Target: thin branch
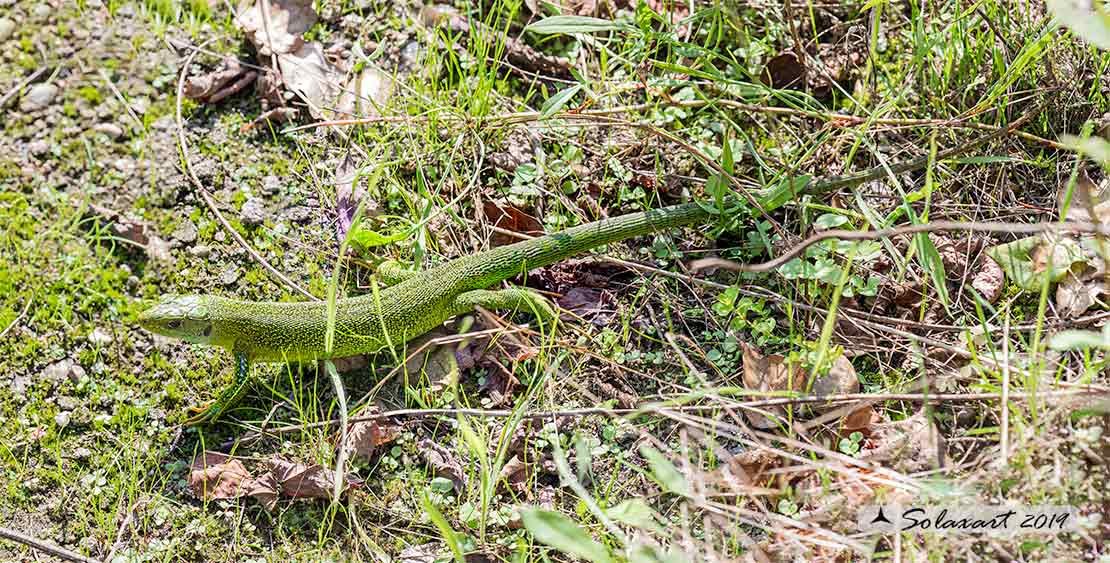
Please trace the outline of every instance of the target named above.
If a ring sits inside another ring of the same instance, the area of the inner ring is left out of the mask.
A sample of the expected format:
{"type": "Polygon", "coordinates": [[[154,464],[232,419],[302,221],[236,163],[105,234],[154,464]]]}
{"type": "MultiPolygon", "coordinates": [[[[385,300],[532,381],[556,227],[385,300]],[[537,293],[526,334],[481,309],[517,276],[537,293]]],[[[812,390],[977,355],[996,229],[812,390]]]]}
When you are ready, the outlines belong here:
{"type": "Polygon", "coordinates": [[[177,133],[183,168],[198,193],[228,234],[258,262],[263,267],[287,286],[309,299],[315,301],[320,300],[303,288],[274,267],[249,244],[231,225],[219,210],[209,191],[196,176],[191,166],[191,159],[184,131],[184,121],[182,115],[182,103],[185,78],[195,57],[209,41],[205,41],[198,49],[192,51],[184,61],[178,81],[176,101],[176,119],[177,133]]]}
{"type": "Polygon", "coordinates": [[[745,273],[765,273],[773,271],[803,254],[807,248],[826,240],[868,241],[904,235],[942,231],[1007,233],[1020,234],[1061,233],[1110,234],[1110,225],[1083,222],[1047,223],[932,221],[928,223],[883,229],[872,231],[830,230],[812,235],[776,258],[762,263],[744,264],[718,258],[706,258],[690,262],[689,267],[694,271],[710,267],[715,267],[745,273]]]}
{"type": "Polygon", "coordinates": [[[4,108],[10,100],[14,98],[18,94],[25,88],[44,74],[50,71],[52,67],[46,66],[39,68],[29,76],[9,91],[2,97],[0,97],[0,111],[4,108]]]}
{"type": "MultiPolygon", "coordinates": [[[[726,407],[747,408],[823,403],[830,404],[860,400],[897,401],[928,403],[1000,400],[1002,393],[952,393],[948,394],[904,393],[853,393],[847,394],[802,396],[731,402],[723,405],[690,405],[669,407],[656,404],[635,408],[607,408],[597,407],[524,413],[521,418],[530,419],[559,418],[577,418],[589,416],[620,416],[650,414],[664,412],[694,412],[720,410],[726,407]]],[[[348,418],[349,423],[396,418],[426,418],[444,416],[454,417],[460,415],[488,418],[505,418],[517,415],[516,411],[505,409],[492,410],[465,408],[444,408],[440,409],[401,409],[348,418]]],[[[1035,393],[1009,393],[1009,400],[1025,400],[1031,398],[1059,398],[1110,395],[1110,388],[1098,386],[1090,386],[1081,389],[1050,391],[1039,391],[1035,393]]],[[[253,429],[257,433],[277,435],[340,424],[338,418],[326,421],[280,427],[267,430],[253,429]]]]}
{"type": "Polygon", "coordinates": [[[0,538],[6,539],[23,544],[31,548],[48,554],[61,559],[83,563],[101,563],[100,561],[69,550],[56,545],[24,534],[4,527],[0,527],[0,538]]]}

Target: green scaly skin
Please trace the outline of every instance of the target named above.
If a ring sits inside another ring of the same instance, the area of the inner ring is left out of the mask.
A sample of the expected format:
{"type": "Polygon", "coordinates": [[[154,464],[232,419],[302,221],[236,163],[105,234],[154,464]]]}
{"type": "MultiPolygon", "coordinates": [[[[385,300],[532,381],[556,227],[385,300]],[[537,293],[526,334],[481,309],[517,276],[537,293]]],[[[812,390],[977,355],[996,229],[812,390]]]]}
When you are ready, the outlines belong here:
{"type": "MultiPolygon", "coordinates": [[[[212,421],[234,404],[249,385],[249,362],[311,361],[378,352],[390,347],[394,349],[478,305],[491,309],[515,309],[529,311],[544,321],[555,321],[557,315],[542,296],[525,289],[487,290],[500,282],[603,245],[665,229],[706,222],[714,213],[701,203],[689,203],[606,219],[454,260],[424,272],[406,272],[393,263],[381,268],[382,279],[392,285],[379,292],[337,301],[332,347],[327,348],[328,304],[321,302],[252,302],[205,295],[169,296],[139,316],[140,325],[153,332],[197,343],[223,346],[236,356],[236,380],[215,402],[185,423],[212,421]]],[[[858,175],[833,178],[807,185],[799,193],[818,194],[925,167],[931,159],[924,157],[885,167],[876,167],[858,175]]],[[[936,155],[937,160],[951,157],[1007,132],[1003,129],[936,155]]]]}

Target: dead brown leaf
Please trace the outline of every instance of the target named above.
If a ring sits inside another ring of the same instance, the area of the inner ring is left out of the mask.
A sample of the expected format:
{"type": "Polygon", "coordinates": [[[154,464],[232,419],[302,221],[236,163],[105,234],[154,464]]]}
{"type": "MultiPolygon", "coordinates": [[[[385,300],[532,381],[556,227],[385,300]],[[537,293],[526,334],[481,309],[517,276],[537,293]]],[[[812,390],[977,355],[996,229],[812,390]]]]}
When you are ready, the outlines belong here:
{"type": "Polygon", "coordinates": [[[872,426],[872,435],[865,441],[865,446],[860,452],[860,459],[881,463],[885,462],[894,469],[903,473],[910,473],[937,468],[946,464],[946,443],[938,428],[922,410],[902,420],[891,422],[881,422],[872,426]]]}
{"type": "Polygon", "coordinates": [[[981,257],[980,264],[980,269],[974,277],[971,283],[972,288],[976,291],[989,303],[994,303],[1000,297],[1005,284],[1005,273],[999,264],[992,258],[985,254],[981,257]]]}
{"type": "MultiPolygon", "coordinates": [[[[318,464],[308,465],[277,458],[270,461],[270,472],[276,484],[276,489],[282,497],[297,498],[320,498],[331,499],[335,479],[335,472],[318,464]]],[[[362,481],[356,476],[351,473],[344,477],[344,485],[343,492],[361,485],[362,481]]]]}
{"type": "Polygon", "coordinates": [[[117,212],[111,209],[90,203],[89,208],[93,217],[103,224],[116,236],[131,242],[144,249],[149,258],[157,262],[167,263],[173,260],[168,242],[155,235],[145,222],[133,216],[117,212]]]}
{"type": "Polygon", "coordinates": [[[518,455],[513,455],[503,466],[499,475],[499,479],[504,481],[510,489],[519,493],[524,493],[529,500],[531,496],[530,488],[527,486],[531,473],[530,466],[518,455]]]}
{"type": "Polygon", "coordinates": [[[425,377],[429,384],[429,389],[433,392],[438,392],[454,386],[458,383],[460,372],[459,364],[455,354],[457,344],[453,343],[438,345],[427,344],[432,340],[453,335],[444,328],[440,327],[429,332],[415,339],[408,344],[409,354],[405,364],[406,371],[410,376],[425,377]]]}
{"type": "Polygon", "coordinates": [[[800,61],[794,52],[784,52],[770,59],[766,64],[762,72],[762,80],[772,88],[781,89],[792,87],[797,89],[804,88],[805,84],[806,70],[804,63],[800,61]]]}
{"type": "Polygon", "coordinates": [[[187,97],[201,102],[214,104],[244,89],[252,83],[258,76],[257,72],[242,67],[237,59],[230,57],[222,59],[220,66],[208,73],[198,76],[189,76],[184,85],[184,93],[187,97]]]}
{"type": "MultiPolygon", "coordinates": [[[[743,361],[743,381],[747,389],[769,394],[785,391],[804,391],[806,387],[806,376],[800,366],[788,365],[784,356],[775,354],[764,356],[755,348],[741,341],[743,361]]],[[[776,422],[763,414],[748,410],[746,414],[751,424],[758,429],[768,429],[777,426],[776,422]]],[[[776,416],[782,416],[785,411],[781,406],[771,406],[764,409],[776,416]]]]}
{"type": "Polygon", "coordinates": [[[1057,286],[1055,295],[1058,312],[1062,318],[1071,319],[1079,316],[1096,304],[1104,304],[1100,299],[1105,295],[1110,293],[1104,279],[1104,267],[1105,261],[1097,259],[1091,261],[1094,266],[1082,262],[1074,264],[1057,286]]]}
{"type": "Polygon", "coordinates": [[[1058,188],[1057,197],[1057,203],[1061,210],[1066,202],[1068,207],[1064,220],[1074,222],[1091,222],[1104,223],[1110,220],[1110,201],[1106,201],[1108,194],[1091,179],[1085,168],[1080,168],[1078,172],[1070,201],[1066,201],[1070,177],[1064,177],[1058,188]]]}
{"type": "Polygon", "coordinates": [[[833,362],[826,374],[816,378],[809,390],[814,395],[829,395],[857,393],[860,387],[859,380],[853,365],[849,359],[843,356],[839,356],[833,362]]]}
{"type": "Polygon", "coordinates": [[[872,406],[868,405],[851,412],[841,420],[840,429],[842,434],[846,435],[858,431],[862,433],[866,436],[869,435],[872,425],[881,422],[881,418],[872,406]]]}
{"type": "Polygon", "coordinates": [[[373,117],[381,115],[392,94],[394,87],[394,82],[393,78],[380,70],[369,65],[365,65],[361,71],[353,75],[340,95],[337,104],[336,119],[344,119],[358,117],[373,117]]]}
{"type": "Polygon", "coordinates": [[[438,477],[442,477],[452,481],[456,492],[461,492],[465,487],[467,482],[466,475],[454,452],[430,439],[424,439],[418,443],[417,448],[423,458],[433,469],[438,477]]]}
{"type": "Polygon", "coordinates": [[[741,452],[707,476],[706,482],[715,490],[722,494],[750,494],[755,490],[768,486],[768,477],[764,474],[769,470],[782,466],[783,458],[774,452],[763,448],[756,448],[741,452]]]}
{"type": "Polygon", "coordinates": [[[191,464],[188,484],[198,498],[205,500],[224,499],[231,499],[246,495],[253,483],[252,477],[240,461],[222,453],[206,451],[198,456],[191,464]]]}
{"type": "Polygon", "coordinates": [[[302,35],[317,21],[317,15],[313,9],[313,0],[270,0],[266,2],[259,0],[244,0],[239,7],[235,23],[257,49],[260,56],[291,53],[300,49],[303,43],[302,35]],[[264,13],[266,3],[269,8],[269,14],[264,13]]]}
{"type": "MultiPolygon", "coordinates": [[[[354,459],[369,460],[378,447],[396,440],[400,433],[401,427],[387,422],[384,418],[355,422],[350,425],[347,436],[347,447],[350,457],[354,459]]],[[[375,407],[363,412],[365,414],[375,414],[380,410],[375,407]]]]}
{"type": "MultiPolygon", "coordinates": [[[[487,220],[491,222],[497,228],[530,236],[542,236],[544,232],[543,225],[539,220],[516,207],[506,202],[487,200],[483,204],[483,212],[487,220]]],[[[523,240],[504,233],[494,232],[491,237],[491,245],[500,246],[523,240]]]]}
{"type": "Polygon", "coordinates": [[[612,293],[601,289],[582,287],[574,287],[556,301],[561,309],[568,311],[579,317],[586,319],[598,326],[604,326],[610,323],[616,315],[615,299],[612,293]]]}
{"type": "Polygon", "coordinates": [[[320,119],[331,117],[331,113],[341,92],[344,73],[334,66],[326,59],[322,46],[317,42],[302,43],[298,49],[290,53],[282,53],[278,55],[278,64],[286,87],[301,97],[308,105],[309,110],[313,117],[320,119]]]}
{"type": "MultiPolygon", "coordinates": [[[[194,460],[190,468],[189,485],[197,496],[206,500],[240,498],[244,496],[255,497],[268,511],[273,509],[279,496],[294,498],[330,498],[334,479],[334,472],[319,465],[307,465],[290,462],[279,458],[269,461],[270,471],[254,479],[239,459],[216,452],[205,452],[194,460]]],[[[348,475],[345,479],[344,491],[361,485],[361,480],[354,475],[348,475]]]]}

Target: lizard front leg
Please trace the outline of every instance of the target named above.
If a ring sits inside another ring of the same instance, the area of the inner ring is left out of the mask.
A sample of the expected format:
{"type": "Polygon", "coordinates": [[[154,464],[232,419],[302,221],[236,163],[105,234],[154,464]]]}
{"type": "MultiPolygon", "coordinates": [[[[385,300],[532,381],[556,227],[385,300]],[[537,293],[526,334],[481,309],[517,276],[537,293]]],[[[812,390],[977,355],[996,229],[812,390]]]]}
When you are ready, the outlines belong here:
{"type": "Polygon", "coordinates": [[[533,313],[544,327],[553,328],[557,322],[558,316],[556,312],[545,297],[534,291],[520,288],[511,288],[499,290],[474,290],[462,293],[456,298],[455,305],[456,314],[471,311],[476,306],[494,310],[512,310],[533,313]]]}
{"type": "Polygon", "coordinates": [[[399,261],[390,259],[384,261],[378,265],[376,272],[380,280],[387,286],[392,286],[398,284],[418,275],[419,272],[406,269],[399,261]]]}
{"type": "Polygon", "coordinates": [[[251,383],[250,372],[250,361],[248,356],[241,352],[234,352],[235,364],[235,370],[234,379],[231,385],[225,388],[215,400],[202,409],[194,409],[198,412],[182,423],[187,426],[213,422],[238,402],[245,394],[251,383]]]}

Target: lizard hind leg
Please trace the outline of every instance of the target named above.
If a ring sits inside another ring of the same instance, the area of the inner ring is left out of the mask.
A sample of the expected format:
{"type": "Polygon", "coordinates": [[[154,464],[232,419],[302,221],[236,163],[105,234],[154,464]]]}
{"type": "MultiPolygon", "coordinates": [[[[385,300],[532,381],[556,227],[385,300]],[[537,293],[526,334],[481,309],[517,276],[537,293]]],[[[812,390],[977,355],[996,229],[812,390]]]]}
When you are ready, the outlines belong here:
{"type": "Polygon", "coordinates": [[[493,310],[515,310],[533,314],[542,325],[550,329],[554,327],[558,319],[558,314],[545,297],[534,291],[520,288],[512,288],[499,290],[474,290],[462,293],[455,299],[456,314],[469,311],[478,306],[493,310]]]}
{"type": "Polygon", "coordinates": [[[390,286],[398,284],[418,275],[419,272],[406,269],[400,261],[390,259],[384,261],[378,265],[376,272],[379,278],[385,285],[390,286]]]}
{"type": "Polygon", "coordinates": [[[189,426],[213,422],[230,409],[245,395],[250,386],[251,381],[250,372],[250,361],[246,354],[235,352],[235,373],[233,383],[224,389],[215,400],[202,409],[193,409],[197,412],[182,424],[189,426]]]}

